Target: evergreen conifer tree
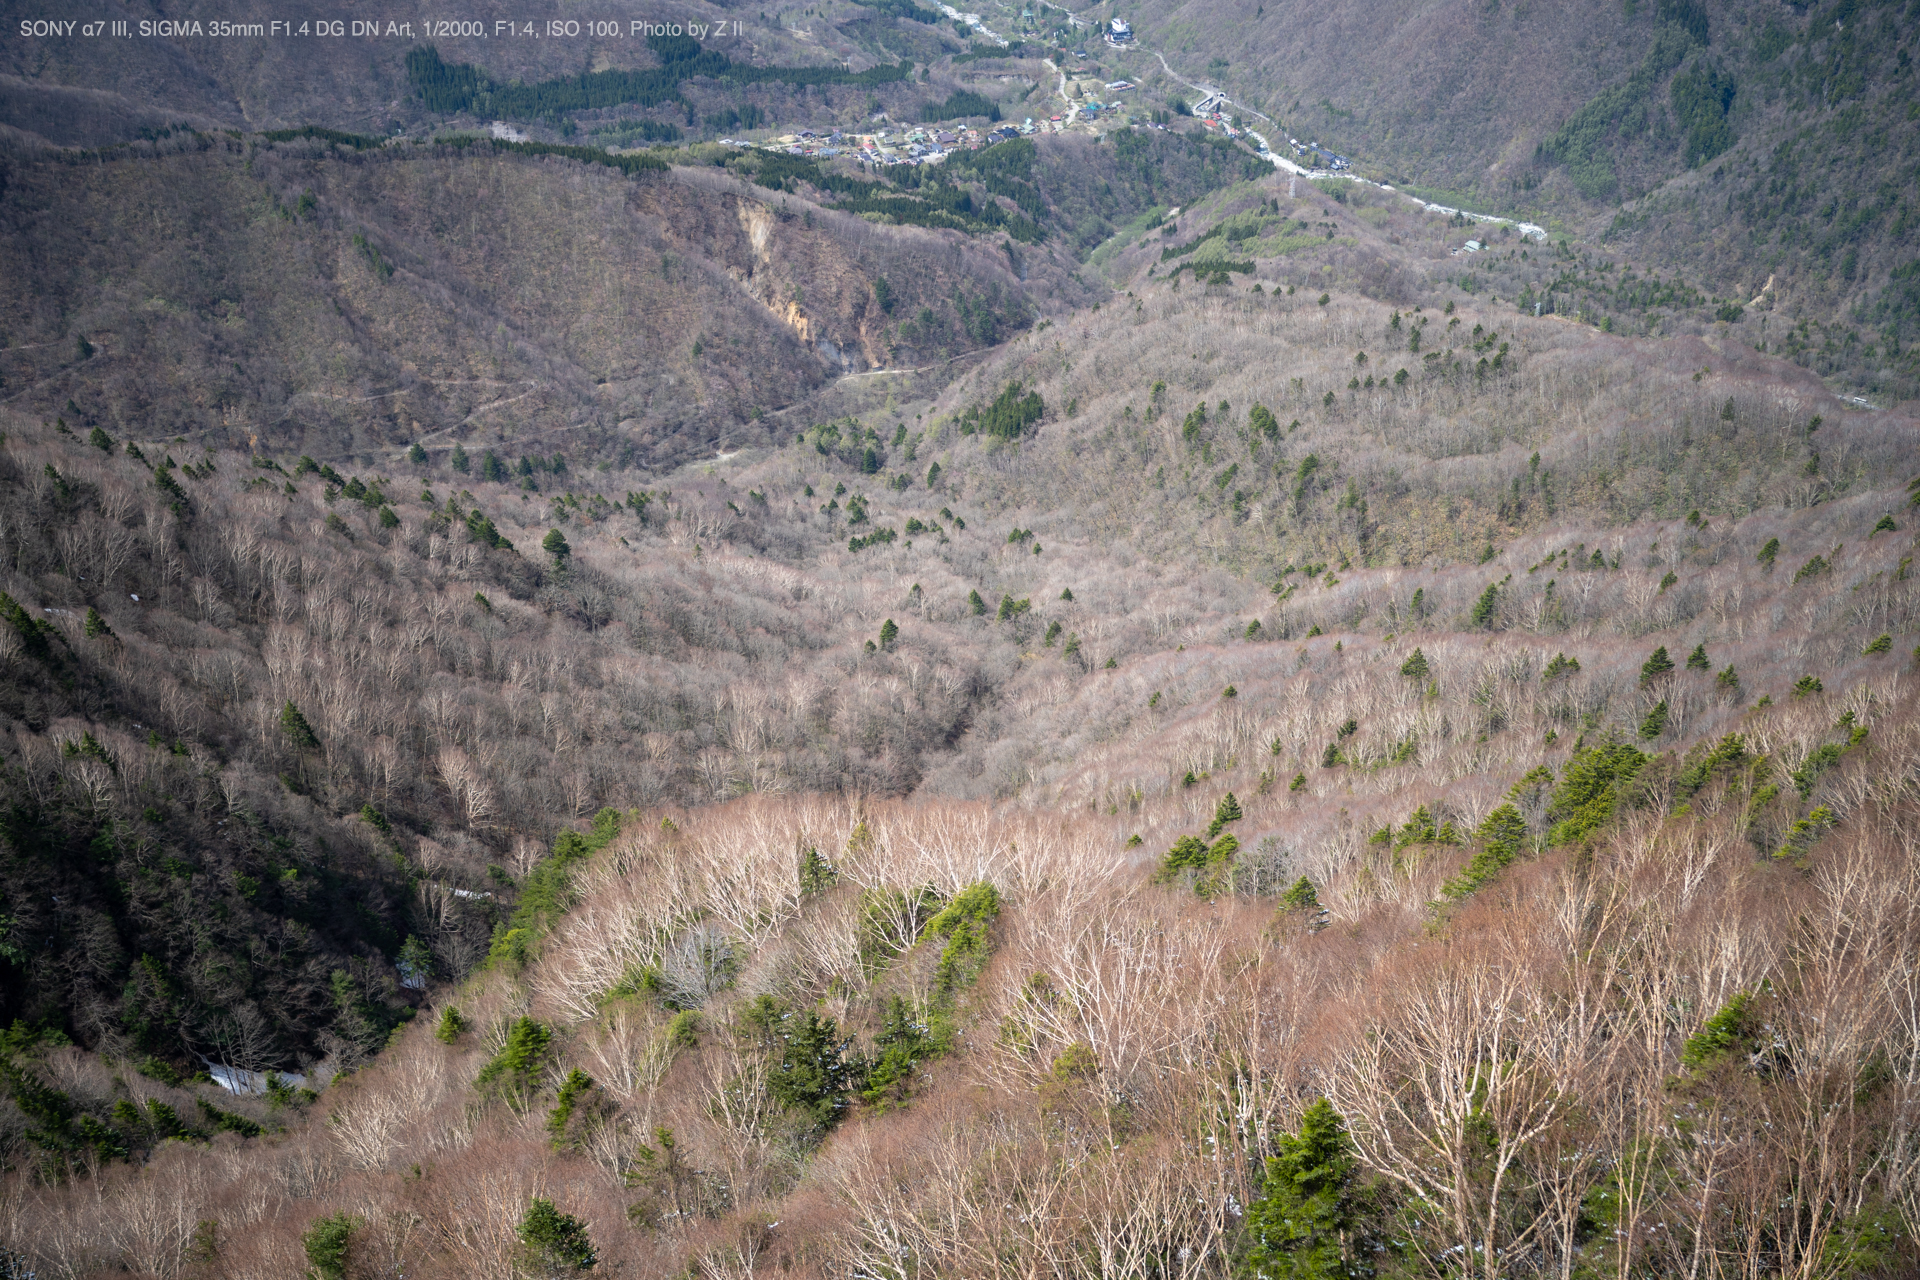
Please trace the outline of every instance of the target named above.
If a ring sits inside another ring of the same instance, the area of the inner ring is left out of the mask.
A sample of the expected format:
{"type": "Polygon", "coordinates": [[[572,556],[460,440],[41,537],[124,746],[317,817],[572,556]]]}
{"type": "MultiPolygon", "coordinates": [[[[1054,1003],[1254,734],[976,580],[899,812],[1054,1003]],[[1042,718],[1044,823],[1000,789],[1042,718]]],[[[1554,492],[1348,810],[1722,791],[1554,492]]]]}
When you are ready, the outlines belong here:
{"type": "Polygon", "coordinates": [[[1474,834],[1483,847],[1457,877],[1448,881],[1441,890],[1444,897],[1457,900],[1474,892],[1519,857],[1527,846],[1528,830],[1525,818],[1513,804],[1501,804],[1489,814],[1474,834]]]}
{"type": "Polygon", "coordinates": [[[1350,1190],[1358,1164],[1341,1116],[1324,1097],[1305,1110],[1298,1134],[1280,1134],[1276,1139],[1277,1154],[1267,1161],[1264,1195],[1247,1207],[1246,1226],[1249,1245],[1243,1273],[1268,1280],[1340,1280],[1371,1275],[1371,1269],[1354,1249],[1358,1213],[1350,1190]]]}
{"type": "Polygon", "coordinates": [[[1656,679],[1673,671],[1674,665],[1665,646],[1659,646],[1642,666],[1640,676],[1640,685],[1644,688],[1656,679]]]}
{"type": "Polygon", "coordinates": [[[1316,889],[1309,878],[1303,875],[1281,896],[1280,910],[1314,913],[1321,909],[1316,889]]]}
{"type": "Polygon", "coordinates": [[[307,720],[295,704],[288,700],[284,706],[280,718],[280,727],[298,751],[319,751],[321,747],[320,741],[307,720]]]}
{"type": "Polygon", "coordinates": [[[584,1222],[575,1216],[559,1212],[551,1200],[533,1197],[517,1231],[530,1273],[537,1276],[567,1275],[590,1270],[596,1265],[598,1258],[584,1222]]]}
{"type": "Polygon", "coordinates": [[[342,1213],[316,1219],[302,1237],[302,1245],[312,1270],[309,1274],[317,1280],[344,1280],[348,1273],[350,1241],[358,1222],[352,1215],[342,1213]]]}
{"type": "Polygon", "coordinates": [[[804,896],[823,891],[838,881],[838,871],[814,846],[807,846],[800,854],[798,878],[800,892],[804,896]]]}
{"type": "Polygon", "coordinates": [[[1578,673],[1581,668],[1577,659],[1569,658],[1562,651],[1549,661],[1544,669],[1543,680],[1550,681],[1578,673]]]}
{"type": "Polygon", "coordinates": [[[1472,608],[1470,616],[1471,623],[1476,629],[1483,628],[1490,629],[1496,617],[1499,583],[1489,584],[1472,608]]]}
{"type": "Polygon", "coordinates": [[[1215,815],[1207,830],[1206,838],[1211,841],[1228,823],[1238,820],[1244,816],[1241,807],[1233,793],[1227,792],[1218,803],[1215,815]]]}

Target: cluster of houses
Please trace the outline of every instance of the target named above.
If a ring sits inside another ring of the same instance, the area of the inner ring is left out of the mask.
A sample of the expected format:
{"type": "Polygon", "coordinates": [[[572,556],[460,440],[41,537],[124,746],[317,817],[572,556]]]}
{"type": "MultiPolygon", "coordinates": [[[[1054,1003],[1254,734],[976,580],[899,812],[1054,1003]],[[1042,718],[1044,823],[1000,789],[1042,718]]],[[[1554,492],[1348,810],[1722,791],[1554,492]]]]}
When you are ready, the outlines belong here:
{"type": "Polygon", "coordinates": [[[1233,140],[1245,136],[1245,131],[1234,126],[1224,100],[1218,100],[1204,113],[1196,112],[1196,117],[1203,126],[1233,140]]]}
{"type": "Polygon", "coordinates": [[[1310,155],[1317,165],[1338,172],[1352,167],[1350,159],[1327,150],[1316,143],[1303,143],[1296,139],[1289,138],[1289,142],[1297,158],[1307,159],[1310,155]]]}
{"type": "Polygon", "coordinates": [[[1223,92],[1203,84],[1199,86],[1203,96],[1190,110],[1195,118],[1207,129],[1221,133],[1228,138],[1238,139],[1245,136],[1245,131],[1233,124],[1230,103],[1223,92]]]}
{"type": "Polygon", "coordinates": [[[757,148],[817,159],[852,158],[873,166],[932,164],[943,162],[953,150],[972,150],[1039,131],[1040,127],[1030,119],[1019,125],[1008,123],[987,131],[967,126],[949,130],[932,127],[914,127],[898,133],[882,130],[869,134],[847,134],[837,130],[823,134],[806,129],[761,143],[746,140],[722,139],[724,144],[757,148]]]}
{"type": "Polygon", "coordinates": [[[1103,89],[1109,97],[1135,88],[1132,82],[1122,79],[1101,85],[1097,82],[1084,80],[1075,75],[1066,80],[1065,89],[1069,110],[1066,115],[1053,115],[1040,125],[1042,132],[1062,132],[1076,123],[1093,123],[1103,118],[1111,118],[1121,111],[1120,104],[1090,96],[1103,89]]]}

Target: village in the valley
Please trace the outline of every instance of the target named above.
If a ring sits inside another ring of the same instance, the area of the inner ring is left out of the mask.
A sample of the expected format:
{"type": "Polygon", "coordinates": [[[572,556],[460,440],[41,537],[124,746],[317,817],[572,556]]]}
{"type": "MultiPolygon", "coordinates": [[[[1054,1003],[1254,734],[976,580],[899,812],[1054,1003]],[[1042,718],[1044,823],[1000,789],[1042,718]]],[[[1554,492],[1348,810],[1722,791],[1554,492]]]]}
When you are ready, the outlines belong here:
{"type": "MultiPolygon", "coordinates": [[[[1137,83],[1124,77],[1108,79],[1085,47],[1054,50],[1042,60],[1053,84],[1038,116],[984,125],[959,121],[896,123],[880,115],[872,122],[880,126],[869,132],[803,128],[763,139],[727,138],[723,142],[822,160],[850,159],[870,168],[939,164],[956,150],[976,150],[1018,137],[1069,132],[1100,134],[1123,128],[1169,129],[1171,113],[1142,101],[1137,83]]],[[[1269,156],[1266,139],[1250,132],[1223,93],[1207,84],[1193,86],[1200,98],[1189,104],[1182,99],[1179,113],[1204,130],[1247,143],[1269,156]]],[[[941,5],[944,14],[986,42],[1008,48],[1008,57],[1020,57],[1025,49],[985,28],[980,16],[941,5]]],[[[1291,142],[1291,150],[1304,162],[1333,171],[1345,170],[1352,162],[1314,144],[1291,142]]],[[[1121,52],[1135,49],[1133,30],[1125,19],[1111,18],[1094,46],[1121,52]]],[[[1021,10],[1022,24],[1030,24],[1035,16],[1031,9],[1021,10]]],[[[1089,26],[1084,20],[1069,16],[1069,26],[1089,26]]]]}

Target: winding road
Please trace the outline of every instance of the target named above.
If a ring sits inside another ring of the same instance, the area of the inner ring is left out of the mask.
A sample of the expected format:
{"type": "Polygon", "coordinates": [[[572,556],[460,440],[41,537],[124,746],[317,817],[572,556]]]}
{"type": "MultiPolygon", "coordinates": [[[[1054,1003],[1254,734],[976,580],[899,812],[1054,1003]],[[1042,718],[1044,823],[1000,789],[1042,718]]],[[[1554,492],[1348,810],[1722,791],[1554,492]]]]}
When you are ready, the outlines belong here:
{"type": "MultiPolygon", "coordinates": [[[[1258,142],[1261,154],[1279,170],[1308,179],[1342,179],[1371,186],[1399,195],[1420,205],[1425,211],[1450,217],[1457,216],[1482,224],[1512,226],[1525,238],[1543,243],[1550,238],[1546,229],[1536,224],[1503,217],[1472,212],[1423,200],[1383,183],[1376,183],[1350,174],[1320,169],[1309,169],[1294,162],[1272,148],[1264,135],[1249,129],[1248,134],[1258,142]]],[[[1272,118],[1253,108],[1236,102],[1211,84],[1191,81],[1176,72],[1158,50],[1145,50],[1136,37],[1135,46],[1153,54],[1167,76],[1193,91],[1204,93],[1272,125],[1272,118]]],[[[1071,123],[1079,111],[1065,94],[1066,78],[1062,70],[1058,94],[1068,105],[1068,114],[1063,123],[1071,123]]],[[[1077,24],[1085,24],[1064,7],[1046,0],[1038,0],[1042,5],[1066,13],[1077,24]]],[[[1050,59],[1044,64],[1051,70],[1059,71],[1050,59]]]]}

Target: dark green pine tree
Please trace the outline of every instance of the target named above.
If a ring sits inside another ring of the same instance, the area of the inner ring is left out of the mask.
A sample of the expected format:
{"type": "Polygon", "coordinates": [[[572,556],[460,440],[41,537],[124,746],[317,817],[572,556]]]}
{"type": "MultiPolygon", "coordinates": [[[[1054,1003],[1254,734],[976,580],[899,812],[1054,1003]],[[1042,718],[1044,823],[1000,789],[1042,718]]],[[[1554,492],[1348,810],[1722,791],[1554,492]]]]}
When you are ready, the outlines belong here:
{"type": "Polygon", "coordinates": [[[1355,1247],[1358,1215],[1351,1190],[1357,1162],[1341,1116],[1324,1097],[1304,1112],[1298,1134],[1280,1134],[1276,1140],[1277,1154],[1267,1161],[1264,1195],[1247,1207],[1246,1228],[1248,1246],[1240,1270],[1243,1275],[1269,1280],[1344,1280],[1373,1274],[1355,1247]]]}
{"type": "Polygon", "coordinates": [[[1499,584],[1495,583],[1488,586],[1473,606],[1470,615],[1472,626],[1476,629],[1486,628],[1491,629],[1497,616],[1498,594],[1499,584]]]}
{"type": "Polygon", "coordinates": [[[1206,838],[1211,841],[1228,823],[1238,820],[1244,816],[1242,809],[1233,793],[1227,792],[1218,803],[1215,815],[1207,830],[1206,838]]]}
{"type": "Polygon", "coordinates": [[[1640,679],[1640,687],[1646,687],[1656,679],[1673,671],[1674,665],[1665,646],[1656,649],[1641,668],[1640,679]]]}
{"type": "Polygon", "coordinates": [[[1578,673],[1581,669],[1578,659],[1568,658],[1562,651],[1549,661],[1544,670],[1543,680],[1548,681],[1578,673]]]}
{"type": "Polygon", "coordinates": [[[576,1216],[559,1212],[551,1200],[533,1197],[517,1231],[533,1275],[546,1275],[576,1273],[592,1269],[598,1260],[585,1223],[576,1216]]]}
{"type": "Polygon", "coordinates": [[[1203,869],[1208,861],[1209,848],[1206,842],[1197,837],[1185,835],[1178,839],[1163,858],[1161,872],[1157,878],[1164,882],[1178,877],[1182,871],[1203,869]]]}
{"type": "Polygon", "coordinates": [[[1430,676],[1430,666],[1421,649],[1417,647],[1411,655],[1400,668],[1400,674],[1410,678],[1424,680],[1430,676]]]}
{"type": "Polygon", "coordinates": [[[300,751],[320,751],[321,744],[310,724],[298,708],[290,700],[285,703],[280,718],[281,728],[295,748],[300,751]]]}
{"type": "Polygon", "coordinates": [[[1687,669],[1705,671],[1711,669],[1711,664],[1703,643],[1700,643],[1689,655],[1686,662],[1687,669]]]}
{"type": "Polygon", "coordinates": [[[853,1067],[844,1056],[846,1044],[834,1019],[809,1012],[799,1015],[790,1029],[783,1032],[785,1048],[769,1075],[768,1092],[783,1105],[798,1112],[823,1129],[833,1124],[845,1111],[854,1077],[853,1067]]]}
{"type": "Polygon", "coordinates": [[[816,848],[809,846],[802,851],[799,861],[798,877],[800,893],[804,896],[823,891],[838,881],[838,871],[816,848]]]}
{"type": "Polygon", "coordinates": [[[1442,895],[1451,900],[1461,899],[1476,891],[1519,857],[1527,847],[1528,829],[1525,819],[1515,805],[1501,804],[1487,816],[1474,835],[1483,847],[1459,874],[1443,886],[1442,895]]]}
{"type": "Polygon", "coordinates": [[[984,615],[986,611],[986,603],[975,588],[969,592],[968,602],[973,615],[978,616],[984,615]]]}
{"type": "Polygon", "coordinates": [[[468,473],[470,464],[468,455],[460,444],[456,443],[453,448],[450,458],[450,464],[455,472],[463,475],[468,473]]]}
{"type": "Polygon", "coordinates": [[[1320,908],[1316,890],[1309,878],[1303,875],[1282,896],[1280,907],[1284,911],[1317,912],[1320,908]]]}
{"type": "Polygon", "coordinates": [[[557,528],[552,528],[542,541],[542,547],[554,560],[557,565],[564,566],[571,552],[571,548],[564,536],[557,528]]]}
{"type": "Polygon", "coordinates": [[[899,631],[897,624],[890,618],[885,620],[879,634],[879,641],[881,649],[890,649],[897,638],[899,631]]]}
{"type": "Polygon", "coordinates": [[[302,1244],[311,1268],[310,1274],[317,1280],[344,1280],[347,1270],[351,1238],[359,1222],[350,1214],[342,1213],[316,1219],[302,1237],[302,1244]]]}

